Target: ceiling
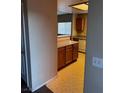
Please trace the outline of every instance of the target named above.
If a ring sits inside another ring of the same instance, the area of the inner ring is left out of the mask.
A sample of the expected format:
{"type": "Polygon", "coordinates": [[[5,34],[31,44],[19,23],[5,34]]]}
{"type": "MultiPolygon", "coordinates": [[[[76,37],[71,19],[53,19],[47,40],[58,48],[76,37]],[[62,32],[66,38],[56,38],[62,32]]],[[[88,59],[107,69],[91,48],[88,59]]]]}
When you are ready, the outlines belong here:
{"type": "Polygon", "coordinates": [[[57,4],[58,2],[58,6],[57,13],[60,14],[74,13],[87,13],[89,11],[83,11],[75,9],[71,7],[68,6],[76,3],[79,3],[83,1],[88,1],[86,0],[58,0],[57,4]]]}

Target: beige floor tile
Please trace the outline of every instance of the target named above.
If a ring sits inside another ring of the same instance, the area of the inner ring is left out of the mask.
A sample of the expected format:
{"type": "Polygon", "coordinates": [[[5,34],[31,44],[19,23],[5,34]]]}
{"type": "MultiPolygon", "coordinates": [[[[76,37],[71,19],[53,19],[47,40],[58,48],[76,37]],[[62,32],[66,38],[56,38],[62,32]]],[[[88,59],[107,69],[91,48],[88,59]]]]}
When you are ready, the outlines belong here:
{"type": "Polygon", "coordinates": [[[84,71],[85,67],[84,69],[85,63],[85,54],[81,53],[79,53],[79,56],[77,61],[71,64],[58,72],[57,77],[53,80],[47,84],[47,87],[53,91],[55,93],[83,93],[83,89],[84,85],[83,87],[84,81],[84,71]]]}

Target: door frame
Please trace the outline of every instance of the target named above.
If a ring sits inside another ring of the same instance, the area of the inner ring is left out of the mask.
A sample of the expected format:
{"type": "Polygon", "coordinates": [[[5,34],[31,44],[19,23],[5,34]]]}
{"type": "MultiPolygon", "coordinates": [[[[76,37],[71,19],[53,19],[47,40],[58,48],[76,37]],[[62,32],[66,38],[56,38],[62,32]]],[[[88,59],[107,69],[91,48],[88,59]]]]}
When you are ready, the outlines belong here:
{"type": "Polygon", "coordinates": [[[27,86],[31,91],[32,87],[32,83],[31,72],[31,67],[30,52],[30,48],[29,33],[28,22],[27,7],[27,0],[21,0],[21,25],[23,25],[23,28],[20,28],[23,30],[24,36],[24,40],[25,48],[24,46],[25,50],[25,56],[26,62],[25,60],[26,64],[25,62],[26,66],[26,70],[27,78],[26,77],[27,81],[26,84],[27,82],[27,86]]]}

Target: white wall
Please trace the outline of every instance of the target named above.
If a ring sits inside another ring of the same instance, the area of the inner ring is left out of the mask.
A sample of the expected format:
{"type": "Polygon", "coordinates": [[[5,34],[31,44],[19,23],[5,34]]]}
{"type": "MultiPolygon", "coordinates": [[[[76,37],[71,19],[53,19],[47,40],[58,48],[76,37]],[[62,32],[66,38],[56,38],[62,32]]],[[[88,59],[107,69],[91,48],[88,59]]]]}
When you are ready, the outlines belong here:
{"type": "Polygon", "coordinates": [[[39,88],[43,84],[50,79],[54,77],[57,73],[57,39],[56,41],[57,33],[57,2],[56,0],[52,0],[52,2],[49,0],[27,0],[28,12],[29,30],[30,45],[31,59],[31,67],[32,85],[32,91],[33,91],[39,88]]]}
{"type": "Polygon", "coordinates": [[[76,25],[76,14],[73,14],[72,21],[72,36],[77,36],[76,25]]]}
{"type": "Polygon", "coordinates": [[[87,44],[86,61],[86,65],[85,78],[85,82],[84,93],[103,93],[103,69],[95,67],[92,64],[92,60],[93,56],[101,58],[103,58],[103,23],[101,22],[103,22],[102,18],[103,20],[103,15],[102,11],[103,13],[102,7],[103,7],[102,3],[103,5],[103,0],[90,0],[88,16],[88,25],[87,40],[87,44]]]}

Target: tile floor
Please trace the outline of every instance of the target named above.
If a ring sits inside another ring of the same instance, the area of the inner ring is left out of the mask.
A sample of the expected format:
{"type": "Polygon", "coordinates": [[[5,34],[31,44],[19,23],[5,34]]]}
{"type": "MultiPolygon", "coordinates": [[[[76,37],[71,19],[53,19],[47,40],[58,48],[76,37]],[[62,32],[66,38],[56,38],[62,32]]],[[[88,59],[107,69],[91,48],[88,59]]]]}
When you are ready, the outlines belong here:
{"type": "Polygon", "coordinates": [[[53,91],[55,93],[83,93],[84,76],[85,62],[85,54],[81,53],[79,53],[79,57],[78,57],[77,61],[71,64],[58,72],[56,78],[52,81],[47,84],[47,87],[53,91]]]}

